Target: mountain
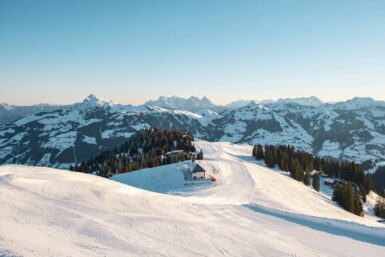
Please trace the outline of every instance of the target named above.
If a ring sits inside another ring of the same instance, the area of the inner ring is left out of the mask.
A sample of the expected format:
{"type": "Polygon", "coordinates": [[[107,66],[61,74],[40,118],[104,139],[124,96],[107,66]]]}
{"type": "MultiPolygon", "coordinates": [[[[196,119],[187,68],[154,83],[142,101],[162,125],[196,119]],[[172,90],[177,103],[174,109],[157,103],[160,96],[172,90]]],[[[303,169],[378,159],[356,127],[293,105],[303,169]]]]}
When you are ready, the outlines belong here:
{"type": "Polygon", "coordinates": [[[276,101],[278,103],[295,103],[306,106],[312,106],[317,107],[323,104],[323,103],[321,100],[314,96],[312,96],[310,97],[292,98],[285,98],[283,99],[281,98],[276,101]]]}
{"type": "Polygon", "coordinates": [[[157,100],[153,100],[149,101],[144,104],[146,106],[156,106],[171,110],[184,110],[199,113],[208,109],[217,112],[223,111],[221,110],[225,109],[221,106],[213,104],[207,97],[202,97],[201,99],[197,97],[192,96],[188,98],[183,98],[175,96],[170,97],[166,97],[162,96],[157,100]]]}
{"type": "Polygon", "coordinates": [[[123,105],[101,100],[91,94],[82,102],[60,110],[30,115],[0,127],[0,163],[16,163],[67,168],[73,163],[84,161],[101,152],[119,145],[134,133],[143,128],[156,127],[171,130],[188,130],[197,138],[213,141],[227,141],[237,143],[260,144],[291,144],[297,148],[320,156],[362,162],[369,160],[385,160],[385,103],[368,98],[357,98],[333,104],[327,103],[318,106],[304,105],[291,101],[280,101],[264,104],[260,104],[254,101],[237,109],[225,109],[219,113],[213,111],[209,100],[194,98],[185,99],[176,97],[164,98],[142,106],[123,105]],[[188,111],[187,100],[195,103],[188,111]],[[165,105],[159,106],[161,102],[173,105],[168,109],[165,105]]]}
{"type": "Polygon", "coordinates": [[[0,128],[0,163],[19,163],[67,168],[72,164],[87,160],[91,157],[103,151],[108,150],[122,143],[133,134],[142,128],[159,127],[170,130],[188,130],[202,137],[208,137],[206,127],[210,122],[210,117],[197,114],[186,111],[168,110],[158,107],[122,105],[98,99],[93,95],[89,95],[83,102],[73,105],[68,109],[30,115],[13,122],[0,128]]]}
{"type": "Polygon", "coordinates": [[[225,106],[226,109],[237,109],[241,107],[243,107],[251,103],[253,101],[251,100],[237,100],[235,101],[234,101],[226,105],[225,106]]]}
{"type": "Polygon", "coordinates": [[[253,102],[264,105],[274,103],[295,103],[300,105],[317,107],[323,104],[321,100],[314,96],[310,96],[312,97],[289,98],[281,98],[275,101],[273,100],[262,100],[258,101],[246,100],[238,100],[230,103],[226,105],[225,106],[226,109],[237,109],[245,106],[253,102]]]}
{"type": "Polygon", "coordinates": [[[70,106],[63,105],[59,105],[41,104],[29,106],[19,106],[11,105],[4,103],[0,103],[0,126],[16,120],[25,116],[41,112],[49,112],[54,111],[60,109],[65,109],[69,107],[70,106]]]}
{"type": "Polygon", "coordinates": [[[365,217],[360,217],[347,212],[331,201],[331,188],[321,183],[320,193],[278,171],[267,168],[250,156],[253,147],[222,142],[214,143],[197,141],[195,145],[205,153],[206,159],[198,162],[210,175],[215,176],[216,182],[187,186],[181,169],[193,163],[187,162],[163,166],[117,175],[107,179],[82,173],[66,172],[50,168],[8,165],[0,167],[1,203],[0,256],[29,256],[33,257],[50,256],[92,256],[286,256],[379,257],[384,255],[385,239],[385,225],[378,222],[372,211],[376,196],[372,191],[364,205],[365,217]]]}
{"type": "Polygon", "coordinates": [[[278,102],[265,105],[261,105],[254,102],[244,107],[222,113],[222,118],[213,121],[217,129],[216,136],[211,140],[219,140],[240,143],[259,144],[290,144],[299,149],[311,152],[316,155],[362,162],[368,160],[385,159],[385,109],[384,102],[358,98],[341,103],[333,104],[324,104],[317,107],[283,102],[278,102]]]}

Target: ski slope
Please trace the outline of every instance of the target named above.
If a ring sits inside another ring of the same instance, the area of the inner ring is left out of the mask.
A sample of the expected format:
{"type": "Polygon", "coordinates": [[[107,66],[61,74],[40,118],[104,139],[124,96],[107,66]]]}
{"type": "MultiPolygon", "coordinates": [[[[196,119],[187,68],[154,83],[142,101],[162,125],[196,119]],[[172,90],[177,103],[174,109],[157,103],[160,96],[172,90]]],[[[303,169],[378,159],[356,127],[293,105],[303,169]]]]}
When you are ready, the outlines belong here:
{"type": "Polygon", "coordinates": [[[186,162],[114,176],[111,180],[85,174],[69,172],[47,168],[9,165],[0,167],[0,256],[385,256],[385,226],[369,213],[363,218],[347,213],[333,203],[325,187],[320,194],[290,178],[285,174],[265,167],[250,157],[251,150],[250,146],[198,141],[195,146],[203,150],[206,159],[199,163],[218,180],[213,184],[186,186],[180,171],[182,165],[192,165],[186,162]]]}

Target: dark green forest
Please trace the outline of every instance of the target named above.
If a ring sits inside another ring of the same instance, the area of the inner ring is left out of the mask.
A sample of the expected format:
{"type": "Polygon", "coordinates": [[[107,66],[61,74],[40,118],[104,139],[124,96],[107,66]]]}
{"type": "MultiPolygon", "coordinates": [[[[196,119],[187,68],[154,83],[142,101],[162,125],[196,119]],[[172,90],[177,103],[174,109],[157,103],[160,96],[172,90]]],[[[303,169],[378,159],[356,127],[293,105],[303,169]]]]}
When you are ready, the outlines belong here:
{"type": "MultiPolygon", "coordinates": [[[[87,173],[95,172],[98,176],[109,177],[116,174],[128,172],[145,168],[149,168],[158,166],[187,160],[191,158],[191,153],[195,152],[194,139],[191,133],[184,131],[169,131],[158,128],[153,129],[144,129],[131,136],[128,140],[112,150],[106,151],[74,167],[70,167],[70,170],[87,173]]],[[[203,152],[198,152],[196,159],[203,159],[203,152]]]]}
{"type": "Polygon", "coordinates": [[[329,177],[337,179],[341,181],[341,185],[337,185],[334,190],[333,199],[346,210],[358,215],[362,215],[362,205],[361,200],[366,202],[366,195],[372,190],[372,181],[370,175],[365,174],[361,165],[353,162],[348,162],[325,158],[316,157],[309,153],[295,150],[293,146],[279,145],[255,145],[252,151],[252,155],[258,160],[264,160],[265,164],[271,168],[278,167],[280,170],[289,172],[292,178],[302,182],[307,185],[309,184],[309,178],[312,177],[312,185],[315,190],[319,191],[320,185],[320,181],[319,174],[323,173],[329,177]],[[314,170],[318,172],[314,175],[310,175],[314,170]]]}

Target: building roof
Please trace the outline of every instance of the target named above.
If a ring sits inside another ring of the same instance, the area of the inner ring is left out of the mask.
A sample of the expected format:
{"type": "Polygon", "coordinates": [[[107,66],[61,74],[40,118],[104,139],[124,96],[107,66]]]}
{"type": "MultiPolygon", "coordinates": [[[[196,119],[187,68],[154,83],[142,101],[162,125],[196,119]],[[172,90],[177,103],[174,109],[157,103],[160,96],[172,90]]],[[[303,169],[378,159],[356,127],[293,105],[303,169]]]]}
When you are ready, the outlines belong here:
{"type": "Polygon", "coordinates": [[[205,170],[198,164],[197,163],[192,172],[194,173],[201,172],[205,172],[205,170]]]}

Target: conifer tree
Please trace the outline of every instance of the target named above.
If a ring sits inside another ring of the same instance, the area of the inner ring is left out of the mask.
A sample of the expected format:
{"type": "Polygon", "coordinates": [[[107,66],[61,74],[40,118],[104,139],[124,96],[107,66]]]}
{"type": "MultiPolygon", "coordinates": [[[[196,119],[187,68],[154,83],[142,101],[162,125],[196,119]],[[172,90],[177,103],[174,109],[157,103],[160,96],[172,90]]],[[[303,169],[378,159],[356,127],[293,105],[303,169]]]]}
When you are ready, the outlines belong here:
{"type": "Polygon", "coordinates": [[[381,218],[385,218],[385,203],[384,199],[380,196],[378,196],[376,200],[376,203],[374,209],[376,217],[377,216],[381,218]]]}
{"type": "Polygon", "coordinates": [[[344,188],[343,200],[342,205],[344,208],[346,210],[350,212],[354,213],[354,198],[352,186],[351,182],[348,182],[348,183],[344,188]]]}
{"type": "Polygon", "coordinates": [[[355,194],[354,197],[354,214],[359,215],[357,216],[361,216],[363,212],[363,209],[362,204],[360,198],[361,197],[357,194],[355,194]]]}
{"type": "Polygon", "coordinates": [[[196,159],[199,160],[203,160],[203,153],[202,148],[197,155],[196,159]]]}
{"type": "Polygon", "coordinates": [[[320,177],[318,173],[316,173],[313,177],[312,183],[313,189],[319,192],[320,190],[320,177]]]}
{"type": "Polygon", "coordinates": [[[255,144],[252,150],[252,156],[255,157],[257,156],[257,147],[255,144]]]}
{"type": "Polygon", "coordinates": [[[262,145],[258,144],[256,150],[256,156],[255,156],[257,160],[261,160],[264,159],[265,155],[264,157],[264,150],[262,145]]]}
{"type": "Polygon", "coordinates": [[[270,168],[274,168],[276,166],[275,162],[274,155],[273,151],[271,147],[267,148],[265,148],[266,152],[265,150],[265,156],[264,160],[266,165],[270,168]]]}
{"type": "Polygon", "coordinates": [[[342,196],[343,194],[343,189],[341,185],[337,184],[334,189],[332,197],[332,200],[338,203],[341,203],[342,196]]]}

